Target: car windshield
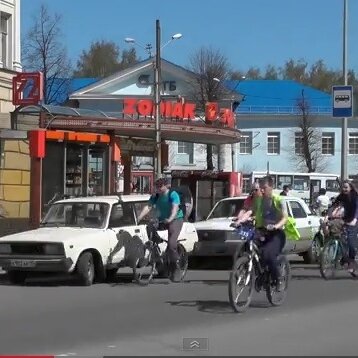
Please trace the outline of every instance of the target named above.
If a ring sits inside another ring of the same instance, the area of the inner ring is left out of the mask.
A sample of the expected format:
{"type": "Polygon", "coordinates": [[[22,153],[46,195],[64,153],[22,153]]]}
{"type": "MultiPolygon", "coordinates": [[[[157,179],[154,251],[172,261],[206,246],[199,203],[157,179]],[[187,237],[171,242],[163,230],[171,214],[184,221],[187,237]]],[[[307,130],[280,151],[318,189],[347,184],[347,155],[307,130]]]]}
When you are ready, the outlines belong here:
{"type": "Polygon", "coordinates": [[[230,200],[225,200],[218,202],[211,214],[210,213],[207,219],[220,218],[232,217],[237,216],[239,212],[242,208],[243,207],[244,199],[234,199],[230,200]]]}
{"type": "Polygon", "coordinates": [[[40,225],[46,227],[53,226],[89,228],[104,228],[105,226],[108,215],[110,205],[106,203],[80,202],[68,202],[64,203],[56,203],[52,205],[40,225]]]}

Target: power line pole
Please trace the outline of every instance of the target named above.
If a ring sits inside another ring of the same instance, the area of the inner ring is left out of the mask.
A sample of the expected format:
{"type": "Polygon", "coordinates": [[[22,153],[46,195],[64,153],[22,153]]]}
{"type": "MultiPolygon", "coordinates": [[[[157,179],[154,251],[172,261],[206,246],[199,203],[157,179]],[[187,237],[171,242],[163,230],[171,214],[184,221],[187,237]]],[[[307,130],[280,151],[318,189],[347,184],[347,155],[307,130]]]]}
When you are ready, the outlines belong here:
{"type": "MultiPolygon", "coordinates": [[[[341,180],[344,180],[348,178],[347,171],[347,164],[348,142],[348,118],[344,116],[342,123],[342,132],[341,165],[341,180]]],[[[348,0],[344,0],[343,24],[343,69],[344,85],[348,85],[347,57],[347,24],[348,4],[348,0]]]]}
{"type": "Polygon", "coordinates": [[[159,20],[156,20],[156,45],[155,68],[155,84],[154,88],[155,106],[155,121],[156,143],[156,159],[155,163],[156,165],[155,169],[156,173],[156,177],[157,179],[161,177],[161,132],[160,109],[160,84],[161,68],[160,47],[161,35],[160,24],[159,20]]]}

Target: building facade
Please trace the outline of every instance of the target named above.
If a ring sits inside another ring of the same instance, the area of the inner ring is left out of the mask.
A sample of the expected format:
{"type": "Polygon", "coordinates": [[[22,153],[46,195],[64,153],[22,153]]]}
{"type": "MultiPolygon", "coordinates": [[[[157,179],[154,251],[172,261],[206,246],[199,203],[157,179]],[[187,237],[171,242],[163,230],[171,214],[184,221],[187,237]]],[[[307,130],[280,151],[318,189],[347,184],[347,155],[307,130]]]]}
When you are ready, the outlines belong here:
{"type": "Polygon", "coordinates": [[[0,57],[0,128],[10,128],[10,112],[14,110],[14,106],[12,104],[12,79],[16,72],[22,71],[21,60],[21,47],[20,24],[20,0],[0,0],[0,26],[1,34],[0,57]]]}
{"type": "Polygon", "coordinates": [[[20,0],[0,0],[0,29],[1,33],[0,54],[0,213],[1,217],[0,222],[0,232],[5,233],[10,230],[10,226],[21,226],[19,220],[28,218],[29,214],[30,180],[30,164],[28,142],[26,139],[18,138],[18,134],[11,133],[11,113],[15,108],[12,103],[12,80],[16,73],[22,71],[21,60],[20,8],[20,0]]]}

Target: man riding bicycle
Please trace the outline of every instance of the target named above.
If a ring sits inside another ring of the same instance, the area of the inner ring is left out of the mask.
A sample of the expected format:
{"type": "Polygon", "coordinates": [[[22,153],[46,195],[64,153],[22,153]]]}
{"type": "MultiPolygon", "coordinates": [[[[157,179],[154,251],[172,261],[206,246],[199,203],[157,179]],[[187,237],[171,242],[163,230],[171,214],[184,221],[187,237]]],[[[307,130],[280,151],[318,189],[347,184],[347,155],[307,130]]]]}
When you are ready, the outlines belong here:
{"type": "Polygon", "coordinates": [[[157,218],[164,228],[168,230],[168,242],[167,251],[169,262],[171,269],[171,279],[175,281],[179,271],[179,257],[177,249],[177,240],[182,228],[183,224],[184,213],[180,208],[180,195],[175,191],[170,189],[170,184],[168,178],[160,178],[155,183],[156,193],[151,196],[147,205],[142,210],[138,218],[139,223],[154,207],[156,210],[157,218]]]}
{"type": "Polygon", "coordinates": [[[263,233],[262,242],[262,257],[263,261],[268,267],[278,290],[280,289],[281,284],[277,258],[281,253],[286,241],[286,235],[284,229],[283,229],[288,219],[287,209],[282,197],[273,194],[273,181],[272,177],[268,176],[261,179],[259,183],[262,194],[262,196],[256,196],[253,205],[253,214],[255,218],[255,224],[257,229],[263,233]]]}

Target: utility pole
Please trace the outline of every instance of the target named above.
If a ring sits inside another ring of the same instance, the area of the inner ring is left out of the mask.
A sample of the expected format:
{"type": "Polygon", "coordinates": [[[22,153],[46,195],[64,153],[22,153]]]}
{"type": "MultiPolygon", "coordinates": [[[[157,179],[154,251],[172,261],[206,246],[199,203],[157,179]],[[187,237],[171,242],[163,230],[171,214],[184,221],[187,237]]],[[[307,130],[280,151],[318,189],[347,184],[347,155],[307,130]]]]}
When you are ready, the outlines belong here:
{"type": "Polygon", "coordinates": [[[156,21],[156,45],[155,68],[155,84],[154,88],[155,106],[155,122],[156,144],[156,151],[155,170],[155,174],[157,179],[161,177],[161,130],[160,107],[160,89],[161,67],[160,45],[161,39],[161,34],[160,23],[158,19],[156,21]]]}
{"type": "MultiPolygon", "coordinates": [[[[347,167],[348,137],[348,118],[344,116],[342,123],[342,141],[341,148],[341,179],[342,181],[348,178],[347,171],[347,167]]],[[[347,60],[347,22],[348,4],[348,0],[344,0],[343,24],[343,67],[344,85],[348,84],[347,60]]]]}

